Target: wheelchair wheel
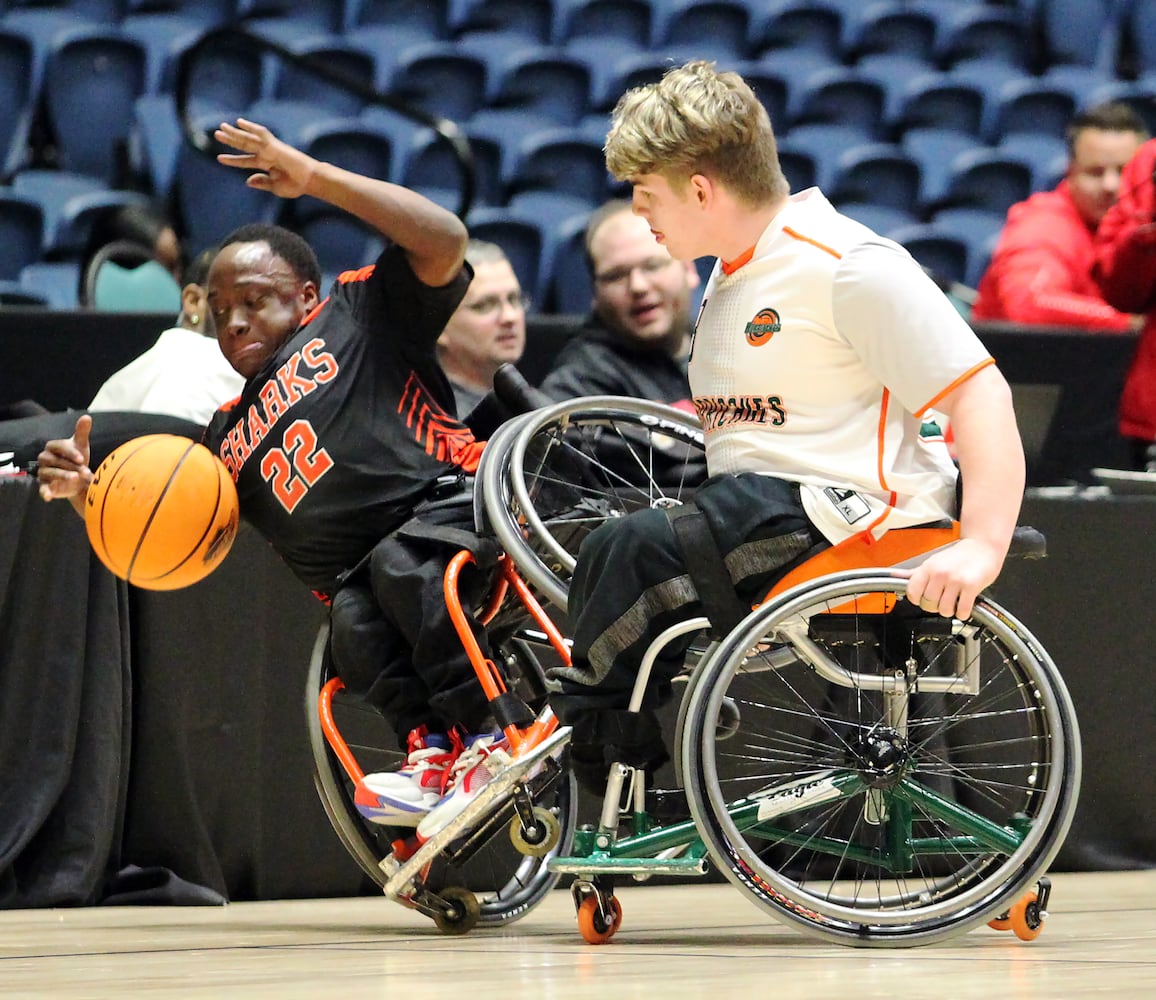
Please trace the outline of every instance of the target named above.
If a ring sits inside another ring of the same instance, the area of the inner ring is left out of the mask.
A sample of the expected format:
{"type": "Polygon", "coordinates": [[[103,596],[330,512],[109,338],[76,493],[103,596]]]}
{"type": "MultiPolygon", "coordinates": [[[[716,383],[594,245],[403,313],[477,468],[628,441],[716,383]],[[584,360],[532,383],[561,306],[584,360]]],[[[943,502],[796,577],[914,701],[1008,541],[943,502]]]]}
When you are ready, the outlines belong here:
{"type": "MultiPolygon", "coordinates": [[[[552,856],[569,853],[576,821],[577,791],[573,776],[567,773],[544,779],[535,801],[550,812],[561,830],[556,847],[536,858],[519,853],[511,841],[512,803],[498,810],[472,831],[468,841],[455,845],[434,863],[425,883],[436,892],[468,889],[477,895],[480,907],[479,924],[501,925],[513,922],[528,913],[556,884],[559,876],[548,871],[547,865],[552,856]]],[[[354,806],[352,783],[325,735],[318,711],[319,692],[334,678],[327,656],[328,625],[323,625],[314,646],[306,688],[305,709],[313,763],[314,783],[327,814],[341,842],[372,881],[383,887],[388,877],[379,864],[391,854],[393,840],[413,832],[366,822],[354,806]]],[[[339,691],[332,700],[334,722],[365,773],[398,768],[404,760],[395,737],[377,712],[339,691]]],[[[528,676],[538,673],[529,644],[513,639],[500,648],[507,669],[522,667],[528,676]]],[[[526,689],[535,690],[539,683],[532,679],[526,689]]]]}
{"type": "Polygon", "coordinates": [[[702,431],[696,417],[669,406],[627,397],[586,397],[567,401],[514,418],[487,444],[478,473],[483,512],[478,528],[492,532],[529,582],[553,605],[563,611],[580,541],[602,522],[640,508],[677,505],[704,479],[705,469],[702,431]]]}
{"type": "Polygon", "coordinates": [[[691,810],[709,851],[725,875],[757,905],[811,933],[848,945],[923,945],[966,930],[1006,911],[1044,870],[1060,848],[1076,807],[1081,767],[1078,728],[1068,693],[1052,660],[1023,625],[991,600],[981,599],[967,623],[924,614],[904,599],[907,581],[889,571],[864,570],[834,574],[787,591],[750,615],[718,646],[689,689],[681,757],[691,810]]]}

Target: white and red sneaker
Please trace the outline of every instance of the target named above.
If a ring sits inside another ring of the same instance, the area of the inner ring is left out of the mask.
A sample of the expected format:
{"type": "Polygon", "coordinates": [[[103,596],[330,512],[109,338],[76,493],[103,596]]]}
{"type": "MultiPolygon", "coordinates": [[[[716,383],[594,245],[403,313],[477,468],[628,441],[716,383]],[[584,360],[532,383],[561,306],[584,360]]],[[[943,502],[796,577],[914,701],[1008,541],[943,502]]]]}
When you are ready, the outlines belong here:
{"type": "Polygon", "coordinates": [[[397,771],[367,774],[355,787],[354,803],[360,814],[369,821],[389,826],[414,827],[425,818],[441,798],[452,766],[462,753],[462,741],[454,734],[430,734],[424,726],[410,732],[407,737],[408,753],[405,764],[397,771]]]}
{"type": "Polygon", "coordinates": [[[442,797],[417,825],[417,840],[424,842],[439,832],[464,810],[493,776],[511,761],[507,740],[499,734],[483,734],[465,738],[465,746],[451,768],[442,797]]]}

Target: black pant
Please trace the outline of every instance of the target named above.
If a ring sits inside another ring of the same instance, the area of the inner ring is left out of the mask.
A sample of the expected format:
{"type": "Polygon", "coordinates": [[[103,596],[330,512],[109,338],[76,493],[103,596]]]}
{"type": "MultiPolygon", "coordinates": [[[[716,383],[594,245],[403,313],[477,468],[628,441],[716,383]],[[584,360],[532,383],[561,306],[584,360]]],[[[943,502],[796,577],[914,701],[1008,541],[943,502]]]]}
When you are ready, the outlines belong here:
{"type": "MultiPolygon", "coordinates": [[[[478,554],[478,567],[467,567],[460,576],[464,604],[468,608],[483,595],[495,553],[472,533],[472,500],[468,492],[449,499],[420,505],[413,518],[380,542],[348,577],[332,599],[330,649],[335,669],[349,690],[377,708],[393,728],[403,746],[409,731],[425,724],[432,732],[445,732],[457,724],[474,733],[490,727],[488,702],[451,621],[443,595],[443,576],[450,559],[465,546],[478,554]]],[[[470,621],[485,655],[490,656],[484,628],[470,621]]]]}
{"type": "MultiPolygon", "coordinates": [[[[670,699],[672,678],[682,669],[689,639],[669,645],[653,667],[641,716],[625,713],[642,658],[651,642],[668,626],[703,613],[703,606],[666,512],[651,508],[605,522],[582,542],[569,596],[569,613],[574,625],[573,666],[550,671],[561,688],[550,700],[560,720],[573,726],[572,754],[579,777],[595,777],[613,759],[653,769],[667,759],[653,710],[670,699]]],[[[791,568],[826,543],[804,514],[797,486],[768,476],[744,474],[711,477],[696,493],[693,501],[702,510],[739,598],[751,605],[791,568]]]]}

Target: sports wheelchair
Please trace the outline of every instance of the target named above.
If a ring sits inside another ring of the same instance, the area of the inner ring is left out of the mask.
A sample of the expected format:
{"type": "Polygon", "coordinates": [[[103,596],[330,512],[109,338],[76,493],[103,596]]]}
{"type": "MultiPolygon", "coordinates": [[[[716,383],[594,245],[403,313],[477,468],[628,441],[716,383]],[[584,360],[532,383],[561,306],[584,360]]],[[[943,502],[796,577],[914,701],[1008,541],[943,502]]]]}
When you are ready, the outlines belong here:
{"type": "MultiPolygon", "coordinates": [[[[497,538],[502,554],[486,606],[469,612],[457,594],[457,576],[474,555],[460,552],[446,573],[446,597],[466,648],[509,741],[511,761],[449,827],[422,845],[364,823],[353,807],[351,785],[376,744],[369,738],[349,750],[354,723],[336,722],[341,683],[326,672],[323,633],[314,650],[307,707],[318,789],[341,840],[389,897],[429,914],[446,933],[509,922],[527,913],[564,875],[569,876],[581,934],[590,943],[608,942],[623,922],[615,884],[660,875],[703,876],[715,867],[757,906],[804,931],[845,945],[923,945],[986,923],[1030,941],[1041,929],[1051,887],[1045,873],[1072,823],[1080,781],[1080,741],[1071,699],[1051,658],[1022,623],[985,595],[966,622],[928,614],[904,600],[907,568],[958,537],[958,524],[894,530],[869,546],[859,538],[817,552],[789,574],[728,634],[715,636],[705,616],[670,627],[648,650],[629,708],[639,710],[649,670],[669,642],[689,648],[673,733],[676,789],[647,788],[644,772],[613,764],[597,822],[577,826],[575,783],[566,768],[566,737],[550,709],[542,654],[566,664],[565,599],[579,543],[594,526],[643,506],[669,506],[685,502],[702,472],[702,433],[694,418],[670,407],[625,398],[591,397],[542,407],[507,420],[491,438],[478,471],[474,507],[479,535],[497,538]],[[470,613],[487,622],[499,662],[485,659],[464,622],[470,613]]],[[[1012,556],[1041,557],[1044,539],[1031,529],[1018,529],[1012,556]]]]}

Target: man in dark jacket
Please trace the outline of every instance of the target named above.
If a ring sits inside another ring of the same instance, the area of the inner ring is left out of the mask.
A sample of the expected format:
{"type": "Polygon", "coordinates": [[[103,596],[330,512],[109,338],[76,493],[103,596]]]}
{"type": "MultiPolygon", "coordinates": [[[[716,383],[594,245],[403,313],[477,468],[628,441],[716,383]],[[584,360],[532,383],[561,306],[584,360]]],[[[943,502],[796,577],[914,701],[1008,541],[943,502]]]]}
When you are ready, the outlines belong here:
{"type": "Polygon", "coordinates": [[[629,200],[608,202],[593,213],[586,230],[586,254],[595,289],[591,316],[562,349],[540,388],[557,401],[587,395],[617,395],[648,399],[692,410],[686,371],[691,329],[690,306],[693,289],[700,283],[694,263],[676,261],[654,237],[646,221],[632,213],[629,200]]]}

